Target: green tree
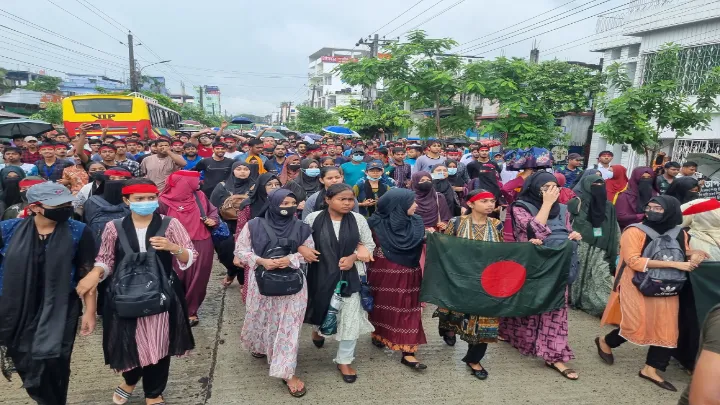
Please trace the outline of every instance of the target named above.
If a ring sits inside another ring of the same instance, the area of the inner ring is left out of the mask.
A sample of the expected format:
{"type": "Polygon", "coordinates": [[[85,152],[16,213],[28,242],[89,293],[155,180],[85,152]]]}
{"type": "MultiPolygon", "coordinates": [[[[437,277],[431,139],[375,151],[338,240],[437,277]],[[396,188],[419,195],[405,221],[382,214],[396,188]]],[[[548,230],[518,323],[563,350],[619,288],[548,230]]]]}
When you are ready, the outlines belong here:
{"type": "Polygon", "coordinates": [[[622,66],[616,63],[608,67],[607,72],[609,87],[606,95],[600,100],[599,108],[606,120],[596,126],[596,131],[613,144],[627,144],[637,152],[645,155],[648,165],[661,146],[660,136],[665,132],[673,132],[677,138],[687,135],[693,130],[704,130],[708,128],[711,118],[710,113],[717,110],[716,98],[720,91],[720,67],[716,67],[704,78],[699,90],[691,94],[682,87],[681,76],[687,62],[679,57],[680,47],[671,43],[663,46],[656,54],[649,57],[645,69],[650,73],[639,87],[635,87],[622,66]]]}
{"type": "Polygon", "coordinates": [[[50,102],[45,103],[45,108],[40,110],[36,113],[30,116],[31,119],[35,119],[47,122],[53,124],[63,124],[62,103],[50,102]]]}
{"type": "Polygon", "coordinates": [[[463,89],[462,76],[462,65],[459,58],[454,56],[445,56],[457,43],[449,38],[429,39],[423,30],[409,32],[406,43],[395,42],[388,44],[384,50],[391,55],[388,59],[363,58],[356,62],[343,63],[337,67],[343,81],[351,85],[368,86],[382,80],[387,92],[398,102],[410,101],[414,108],[430,107],[434,109],[435,135],[441,137],[443,134],[441,122],[441,107],[451,106],[456,95],[463,89]]]}
{"type": "Polygon", "coordinates": [[[601,89],[602,75],[590,69],[560,61],[549,61],[538,64],[531,64],[521,58],[501,58],[471,64],[466,67],[464,80],[465,92],[481,96],[499,104],[498,118],[483,123],[479,129],[484,133],[507,133],[508,146],[525,148],[533,146],[548,147],[560,137],[560,130],[555,124],[555,117],[562,113],[583,111],[588,108],[591,96],[601,89]]]}
{"type": "Polygon", "coordinates": [[[391,134],[397,133],[400,129],[412,127],[413,123],[410,117],[410,112],[404,110],[400,107],[398,102],[387,102],[380,99],[375,102],[374,109],[365,109],[361,102],[354,100],[347,106],[339,106],[334,108],[333,112],[346,123],[349,128],[354,130],[364,137],[373,137],[381,127],[386,133],[391,134]]]}
{"type": "Polygon", "coordinates": [[[0,94],[1,94],[13,87],[9,84],[11,83],[6,82],[6,78],[7,70],[2,68],[0,68],[0,94]]]}
{"type": "Polygon", "coordinates": [[[63,80],[61,78],[50,76],[44,75],[40,75],[34,80],[28,83],[24,88],[29,90],[47,93],[54,93],[59,92],[59,86],[63,80]]]}
{"type": "MultiPolygon", "coordinates": [[[[467,129],[474,128],[475,124],[474,114],[465,106],[456,104],[440,118],[440,124],[443,135],[447,137],[461,137],[465,136],[467,129]]],[[[429,138],[435,136],[437,132],[436,127],[436,121],[434,117],[426,117],[415,121],[415,125],[421,138],[429,138]]]]}
{"type": "Polygon", "coordinates": [[[328,111],[323,108],[319,108],[306,106],[297,106],[298,116],[296,126],[297,130],[303,133],[311,132],[314,133],[319,133],[322,129],[324,127],[331,125],[336,125],[338,122],[337,118],[333,113],[328,111]]]}

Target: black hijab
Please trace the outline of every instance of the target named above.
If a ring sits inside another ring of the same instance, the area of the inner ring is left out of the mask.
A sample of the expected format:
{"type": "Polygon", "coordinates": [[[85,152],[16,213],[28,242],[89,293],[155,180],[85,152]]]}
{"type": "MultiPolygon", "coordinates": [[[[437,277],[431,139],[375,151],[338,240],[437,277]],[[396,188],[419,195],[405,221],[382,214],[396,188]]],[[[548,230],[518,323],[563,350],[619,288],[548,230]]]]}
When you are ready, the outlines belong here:
{"type": "Polygon", "coordinates": [[[457,201],[457,195],[453,189],[451,184],[447,177],[443,179],[433,180],[434,189],[438,192],[442,194],[445,198],[448,207],[453,214],[453,215],[457,215],[456,208],[459,208],[459,204],[457,201]]]}
{"type": "Polygon", "coordinates": [[[694,188],[699,187],[699,183],[698,180],[692,177],[678,177],[672,182],[664,195],[675,197],[682,204],[686,203],[699,198],[699,193],[690,191],[694,188]]]}
{"type": "Polygon", "coordinates": [[[246,194],[249,192],[250,188],[257,179],[257,174],[253,179],[253,170],[257,171],[257,167],[255,165],[251,165],[245,162],[235,162],[232,166],[230,174],[225,181],[225,188],[231,193],[236,195],[239,194],[246,194]],[[238,166],[243,166],[249,169],[251,173],[249,177],[245,179],[238,178],[234,175],[234,171],[238,166]]]}
{"type": "MultiPolygon", "coordinates": [[[[518,200],[524,201],[536,207],[538,210],[542,207],[543,201],[542,193],[540,188],[550,181],[557,185],[557,180],[553,174],[546,172],[536,172],[525,180],[523,187],[518,196],[518,200]]],[[[552,207],[549,214],[549,218],[554,218],[558,216],[560,212],[560,204],[556,201],[552,207]]]]}
{"type": "Polygon", "coordinates": [[[19,182],[26,177],[26,175],[23,169],[17,166],[7,166],[0,171],[0,179],[2,194],[2,198],[5,203],[5,208],[22,202],[22,198],[21,198],[19,182]],[[7,177],[10,172],[16,173],[18,177],[7,177]]]}
{"type": "Polygon", "coordinates": [[[497,171],[491,163],[481,163],[477,171],[477,177],[473,181],[473,190],[481,189],[489,191],[495,195],[496,199],[500,199],[501,192],[497,177],[497,171]]]}
{"type": "Polygon", "coordinates": [[[651,198],[648,202],[653,202],[658,204],[663,207],[664,211],[662,218],[658,221],[650,221],[646,216],[642,223],[662,235],[669,230],[681,224],[683,219],[680,202],[674,197],[665,195],[662,195],[651,198]]]}
{"type": "MultiPolygon", "coordinates": [[[[291,248],[292,253],[296,253],[298,248],[311,234],[311,227],[298,219],[295,215],[287,216],[280,214],[284,209],[280,207],[284,199],[289,196],[295,198],[291,191],[286,189],[277,189],[270,193],[264,212],[264,220],[269,227],[273,230],[278,241],[281,246],[291,248]]],[[[248,222],[253,249],[256,255],[261,256],[270,248],[270,239],[264,225],[260,222],[262,219],[258,217],[248,222]]]]}
{"type": "Polygon", "coordinates": [[[415,201],[415,193],[410,190],[398,188],[393,188],[386,192],[378,201],[376,211],[368,220],[368,224],[377,237],[381,248],[385,256],[391,261],[400,265],[413,268],[418,267],[422,250],[422,244],[425,233],[425,227],[422,218],[418,215],[408,216],[407,211],[415,201]]]}
{"type": "Polygon", "coordinates": [[[322,184],[319,181],[319,176],[315,177],[308,176],[304,171],[309,168],[310,164],[315,163],[319,165],[318,161],[313,159],[303,159],[301,162],[301,170],[299,175],[294,181],[303,189],[307,196],[308,196],[318,191],[322,188],[322,184]]]}
{"type": "Polygon", "coordinates": [[[450,163],[454,163],[457,170],[456,175],[448,175],[448,180],[453,187],[463,187],[465,184],[462,178],[459,167],[459,163],[455,160],[451,159],[447,159],[445,164],[450,170],[449,165],[450,163]]]}
{"type": "Polygon", "coordinates": [[[239,210],[243,210],[248,204],[251,208],[251,219],[256,217],[262,213],[266,202],[268,200],[268,196],[265,187],[267,183],[274,179],[278,179],[276,175],[271,173],[263,173],[258,179],[250,195],[240,204],[239,210]]]}

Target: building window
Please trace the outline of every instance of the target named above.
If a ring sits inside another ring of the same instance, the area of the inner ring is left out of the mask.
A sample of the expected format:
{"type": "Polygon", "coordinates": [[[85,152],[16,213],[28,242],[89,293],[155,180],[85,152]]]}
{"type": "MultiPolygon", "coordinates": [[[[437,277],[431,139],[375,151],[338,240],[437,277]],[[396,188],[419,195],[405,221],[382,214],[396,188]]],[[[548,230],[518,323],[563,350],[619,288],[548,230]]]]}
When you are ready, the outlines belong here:
{"type": "Polygon", "coordinates": [[[611,59],[614,60],[620,59],[621,55],[621,48],[615,48],[611,50],[611,59]]]}
{"type": "Polygon", "coordinates": [[[640,44],[637,44],[629,46],[628,51],[628,57],[630,57],[630,58],[639,56],[640,48],[640,44]]]}
{"type": "Polygon", "coordinates": [[[637,62],[630,62],[632,63],[627,63],[625,67],[625,71],[627,75],[629,80],[633,83],[635,82],[635,79],[637,67],[637,62]]]}
{"type": "MultiPolygon", "coordinates": [[[[679,59],[677,70],[677,78],[680,83],[680,90],[689,94],[695,94],[705,81],[710,71],[714,68],[720,65],[720,44],[708,45],[686,48],[680,50],[678,55],[679,59]]],[[[655,71],[654,64],[657,53],[652,53],[644,55],[643,78],[643,82],[649,82],[653,80],[655,71]]]]}
{"type": "Polygon", "coordinates": [[[324,84],[327,85],[332,85],[332,76],[326,76],[325,79],[324,84]]]}

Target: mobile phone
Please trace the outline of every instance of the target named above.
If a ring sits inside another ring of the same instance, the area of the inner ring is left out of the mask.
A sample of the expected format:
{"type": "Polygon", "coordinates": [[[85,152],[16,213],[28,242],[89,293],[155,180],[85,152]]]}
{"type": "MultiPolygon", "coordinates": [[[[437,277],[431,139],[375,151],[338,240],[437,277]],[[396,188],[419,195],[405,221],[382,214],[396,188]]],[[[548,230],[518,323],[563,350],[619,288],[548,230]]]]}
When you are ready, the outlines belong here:
{"type": "Polygon", "coordinates": [[[90,124],[90,129],[96,130],[100,130],[102,129],[102,125],[98,123],[94,123],[90,124]]]}

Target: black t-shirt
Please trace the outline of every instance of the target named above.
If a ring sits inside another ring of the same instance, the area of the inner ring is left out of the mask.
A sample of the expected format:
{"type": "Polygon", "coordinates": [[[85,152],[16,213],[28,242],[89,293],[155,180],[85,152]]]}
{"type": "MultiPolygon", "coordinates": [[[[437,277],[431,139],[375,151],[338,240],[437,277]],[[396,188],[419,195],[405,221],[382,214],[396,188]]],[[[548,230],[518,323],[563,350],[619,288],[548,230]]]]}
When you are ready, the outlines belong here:
{"type": "Polygon", "coordinates": [[[472,179],[478,178],[481,165],[489,164],[493,165],[497,172],[501,174],[501,169],[497,163],[491,160],[487,162],[479,162],[475,160],[467,164],[467,169],[469,177],[472,179]]]}
{"type": "Polygon", "coordinates": [[[231,172],[233,163],[236,162],[233,159],[225,158],[219,161],[216,160],[211,157],[202,159],[192,170],[204,172],[204,178],[201,190],[209,197],[217,184],[228,178],[231,172]]]}

